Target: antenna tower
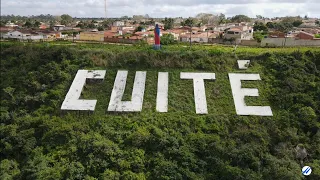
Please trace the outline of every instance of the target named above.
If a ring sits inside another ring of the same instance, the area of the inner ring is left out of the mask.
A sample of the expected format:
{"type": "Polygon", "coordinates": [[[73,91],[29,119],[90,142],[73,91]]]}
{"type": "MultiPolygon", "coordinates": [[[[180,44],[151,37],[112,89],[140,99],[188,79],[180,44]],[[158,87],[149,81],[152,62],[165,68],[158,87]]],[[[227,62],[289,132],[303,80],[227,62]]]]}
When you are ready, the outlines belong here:
{"type": "Polygon", "coordinates": [[[104,6],[105,10],[105,17],[107,20],[107,0],[105,0],[105,8],[104,6]]]}

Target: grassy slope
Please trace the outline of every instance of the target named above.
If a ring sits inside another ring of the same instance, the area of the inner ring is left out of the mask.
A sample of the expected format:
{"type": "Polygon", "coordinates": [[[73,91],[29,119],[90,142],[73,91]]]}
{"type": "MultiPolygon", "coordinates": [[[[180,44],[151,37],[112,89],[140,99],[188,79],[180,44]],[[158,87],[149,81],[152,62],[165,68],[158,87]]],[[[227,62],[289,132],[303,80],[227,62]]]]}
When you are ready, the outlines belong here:
{"type": "MultiPolygon", "coordinates": [[[[253,63],[249,70],[239,71],[236,67],[236,59],[231,53],[233,48],[227,47],[193,47],[193,53],[182,47],[165,47],[162,52],[155,52],[142,48],[130,46],[80,45],[67,50],[77,53],[76,57],[69,56],[66,58],[88,59],[95,64],[85,69],[107,69],[106,79],[103,83],[86,85],[82,98],[98,100],[95,113],[89,116],[85,114],[79,115],[72,113],[59,117],[59,110],[55,110],[57,116],[37,118],[32,116],[26,119],[39,123],[40,127],[34,128],[40,135],[34,148],[42,146],[41,152],[55,164],[49,172],[61,172],[52,177],[57,178],[70,177],[69,170],[66,165],[71,162],[80,162],[84,168],[82,176],[87,175],[93,177],[113,177],[108,169],[119,173],[119,177],[126,179],[136,178],[161,179],[266,179],[301,178],[299,162],[295,157],[293,148],[300,143],[310,148],[316,147],[309,136],[303,132],[295,132],[299,127],[298,122],[284,126],[282,121],[289,122],[290,116],[285,109],[271,101],[274,76],[269,73],[263,59],[264,53],[274,53],[279,59],[283,54],[287,55],[298,50],[294,48],[283,49],[275,48],[238,48],[237,53],[239,59],[251,59],[253,63]],[[147,71],[147,78],[143,109],[141,113],[106,113],[116,73],[121,68],[129,71],[124,100],[130,100],[135,70],[147,71]],[[241,116],[236,116],[228,75],[232,72],[259,73],[263,81],[242,83],[244,87],[257,87],[261,96],[246,98],[247,105],[270,105],[275,117],[241,116]],[[216,81],[205,81],[209,115],[195,115],[192,80],[180,80],[180,72],[216,72],[216,81]],[[169,72],[169,113],[159,113],[155,112],[157,85],[157,72],[169,72]],[[286,144],[282,148],[281,143],[286,144]]],[[[64,94],[57,99],[61,103],[67,90],[75,75],[75,70],[64,86],[64,94]]],[[[31,161],[36,158],[30,155],[24,160],[18,160],[22,168],[28,167],[23,161],[31,161]]],[[[41,169],[36,171],[32,176],[21,169],[22,173],[28,174],[32,177],[44,177],[41,169]]],[[[306,162],[315,166],[319,163],[319,158],[312,157],[312,160],[306,162]]],[[[299,48],[300,52],[304,53],[309,50],[320,53],[318,49],[308,48],[299,48]]],[[[309,153],[320,154],[316,149],[308,149],[309,153]]],[[[25,118],[21,118],[16,124],[24,124],[25,118]]],[[[12,159],[12,155],[8,155],[7,159],[12,159]]],[[[318,80],[314,81],[319,84],[318,80]]]]}

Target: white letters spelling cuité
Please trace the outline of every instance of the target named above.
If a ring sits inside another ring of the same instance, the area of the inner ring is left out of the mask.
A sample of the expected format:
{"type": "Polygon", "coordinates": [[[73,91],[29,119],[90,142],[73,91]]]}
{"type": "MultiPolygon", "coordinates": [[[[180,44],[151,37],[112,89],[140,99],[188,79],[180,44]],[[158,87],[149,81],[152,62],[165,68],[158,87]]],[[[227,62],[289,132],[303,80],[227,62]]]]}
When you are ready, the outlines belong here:
{"type": "MultiPolygon", "coordinates": [[[[122,99],[125,89],[128,71],[118,71],[114,84],[108,108],[108,111],[113,112],[138,112],[142,111],[146,78],[147,71],[137,71],[135,77],[132,93],[131,101],[122,101],[122,99]]],[[[106,70],[78,70],[78,71],[61,107],[61,110],[95,111],[97,100],[89,100],[79,99],[84,86],[87,81],[103,81],[106,73],[106,70]]],[[[244,99],[245,96],[259,96],[258,89],[248,88],[241,88],[241,80],[261,80],[259,74],[229,73],[229,78],[236,111],[237,115],[273,116],[270,106],[246,106],[244,99]]],[[[180,72],[180,79],[193,80],[195,105],[197,115],[198,114],[208,114],[204,80],[216,80],[215,73],[180,72]]],[[[168,72],[158,72],[158,79],[157,93],[156,106],[156,111],[161,113],[168,112],[168,96],[169,82],[168,78],[169,76],[168,72]]]]}

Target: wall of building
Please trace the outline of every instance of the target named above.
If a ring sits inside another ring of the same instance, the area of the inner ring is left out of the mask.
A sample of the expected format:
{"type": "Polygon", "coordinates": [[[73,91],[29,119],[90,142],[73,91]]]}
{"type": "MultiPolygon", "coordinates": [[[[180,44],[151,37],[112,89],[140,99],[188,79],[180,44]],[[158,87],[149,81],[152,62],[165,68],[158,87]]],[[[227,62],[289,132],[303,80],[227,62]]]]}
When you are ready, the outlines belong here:
{"type": "Polygon", "coordinates": [[[209,43],[217,44],[221,44],[225,41],[223,39],[217,38],[209,38],[209,43]]]}
{"type": "Polygon", "coordinates": [[[25,37],[23,38],[25,39],[38,40],[44,39],[44,36],[42,35],[31,35],[33,36],[25,37]]]}
{"type": "Polygon", "coordinates": [[[241,43],[240,44],[244,46],[260,46],[260,43],[255,40],[241,40],[241,43]]]}
{"type": "Polygon", "coordinates": [[[121,38],[113,37],[115,38],[110,38],[104,37],[104,42],[115,43],[119,43],[130,44],[134,44],[142,40],[139,39],[133,39],[121,38]]]}
{"type": "Polygon", "coordinates": [[[126,24],[122,21],[117,21],[113,23],[113,26],[124,26],[126,24]]]}
{"type": "Polygon", "coordinates": [[[262,47],[269,46],[274,46],[279,47],[284,46],[284,45],[289,47],[298,46],[320,46],[320,39],[308,40],[297,40],[293,38],[287,38],[285,41],[285,38],[266,38],[262,40],[261,45],[262,47]]]}
{"type": "Polygon", "coordinates": [[[241,39],[244,40],[249,40],[253,39],[253,33],[247,32],[242,32],[241,35],[241,39]]]}
{"type": "Polygon", "coordinates": [[[241,33],[237,34],[227,34],[226,32],[225,37],[226,39],[230,39],[233,38],[237,39],[241,39],[242,35],[241,37],[241,33]]]}
{"type": "Polygon", "coordinates": [[[297,38],[301,39],[310,40],[314,39],[314,35],[310,34],[300,33],[297,35],[297,38]]]}
{"type": "Polygon", "coordinates": [[[83,41],[104,41],[104,35],[103,33],[99,33],[85,32],[81,32],[80,35],[80,40],[83,41]]]}
{"type": "Polygon", "coordinates": [[[3,38],[11,39],[26,40],[41,40],[46,39],[46,36],[44,35],[36,35],[24,34],[20,32],[16,31],[12,32],[9,32],[3,35],[3,38]]]}
{"type": "MultiPolygon", "coordinates": [[[[191,42],[204,43],[208,43],[208,38],[206,37],[192,37],[191,40],[191,42]]],[[[184,42],[190,42],[189,38],[185,37],[183,37],[179,39],[181,40],[179,41],[184,42]]]]}

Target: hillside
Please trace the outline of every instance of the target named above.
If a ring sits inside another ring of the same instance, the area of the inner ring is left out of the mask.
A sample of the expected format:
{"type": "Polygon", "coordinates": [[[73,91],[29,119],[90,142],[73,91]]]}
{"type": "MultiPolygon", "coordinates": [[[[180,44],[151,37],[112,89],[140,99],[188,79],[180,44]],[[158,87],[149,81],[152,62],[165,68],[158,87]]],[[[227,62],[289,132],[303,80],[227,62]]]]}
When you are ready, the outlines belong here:
{"type": "Polygon", "coordinates": [[[238,48],[236,58],[231,47],[195,46],[191,49],[179,46],[169,46],[160,51],[155,51],[148,47],[77,44],[22,44],[1,42],[1,82],[0,86],[1,98],[0,153],[0,179],[181,179],[298,179],[305,179],[301,173],[301,166],[308,165],[314,169],[309,179],[320,180],[320,50],[315,48],[238,48]],[[142,112],[136,113],[109,113],[107,109],[117,70],[128,70],[129,74],[123,100],[130,100],[135,71],[147,71],[146,87],[142,112]],[[104,83],[87,84],[82,96],[85,99],[98,99],[94,114],[72,112],[62,113],[60,108],[78,69],[99,70],[107,70],[104,83]],[[243,82],[243,87],[254,87],[259,89],[259,97],[245,98],[247,105],[259,105],[270,106],[274,117],[244,116],[237,116],[235,109],[228,74],[233,72],[240,73],[259,73],[262,81],[243,82]],[[205,81],[206,94],[209,114],[199,115],[195,111],[192,80],[180,80],[180,72],[216,72],[216,81],[205,81]],[[158,72],[169,72],[169,104],[167,113],[156,112],[157,80],[158,72]],[[237,70],[236,59],[250,59],[252,63],[248,70],[237,70]],[[303,148],[308,153],[306,158],[303,154],[303,148]]]}

